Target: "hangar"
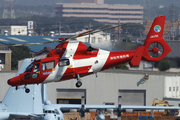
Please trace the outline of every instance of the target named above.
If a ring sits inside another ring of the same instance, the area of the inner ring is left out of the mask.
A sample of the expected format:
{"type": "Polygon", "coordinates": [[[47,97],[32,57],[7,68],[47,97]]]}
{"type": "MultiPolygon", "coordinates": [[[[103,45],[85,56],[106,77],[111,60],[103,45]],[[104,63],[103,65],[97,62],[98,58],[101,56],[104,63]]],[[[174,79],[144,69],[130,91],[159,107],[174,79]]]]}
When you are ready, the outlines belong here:
{"type": "MultiPolygon", "coordinates": [[[[122,96],[122,104],[127,105],[152,105],[154,98],[159,98],[168,101],[170,105],[176,106],[180,106],[180,92],[179,88],[180,84],[180,76],[178,72],[168,72],[146,71],[124,70],[111,69],[104,71],[97,74],[97,77],[94,75],[87,76],[82,78],[83,85],[79,88],[76,88],[75,83],[78,81],[74,79],[68,81],[48,83],[48,99],[53,103],[80,103],[81,96],[86,96],[86,104],[117,104],[118,102],[117,100],[118,96],[122,96]]],[[[12,77],[14,77],[17,71],[0,71],[0,75],[1,79],[0,84],[0,102],[3,98],[8,89],[7,80],[12,77]]],[[[27,94],[32,94],[31,92],[27,94]]]]}

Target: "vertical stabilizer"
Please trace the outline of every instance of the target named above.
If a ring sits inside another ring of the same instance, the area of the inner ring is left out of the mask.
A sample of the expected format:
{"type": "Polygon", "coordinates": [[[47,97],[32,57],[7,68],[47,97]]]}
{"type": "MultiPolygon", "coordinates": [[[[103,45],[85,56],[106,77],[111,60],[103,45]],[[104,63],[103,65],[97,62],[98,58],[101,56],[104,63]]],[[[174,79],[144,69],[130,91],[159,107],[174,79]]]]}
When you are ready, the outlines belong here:
{"type": "MultiPolygon", "coordinates": [[[[38,113],[42,113],[43,107],[42,109],[41,86],[39,85],[29,85],[26,87],[30,89],[30,92],[28,93],[25,92],[25,90],[24,86],[20,86],[18,87],[19,89],[17,90],[13,87],[10,86],[7,93],[6,94],[1,104],[0,105],[0,111],[5,112],[21,112],[38,113]]],[[[32,62],[31,59],[25,59],[22,64],[18,72],[17,71],[17,75],[24,72],[27,66],[32,62]]]]}

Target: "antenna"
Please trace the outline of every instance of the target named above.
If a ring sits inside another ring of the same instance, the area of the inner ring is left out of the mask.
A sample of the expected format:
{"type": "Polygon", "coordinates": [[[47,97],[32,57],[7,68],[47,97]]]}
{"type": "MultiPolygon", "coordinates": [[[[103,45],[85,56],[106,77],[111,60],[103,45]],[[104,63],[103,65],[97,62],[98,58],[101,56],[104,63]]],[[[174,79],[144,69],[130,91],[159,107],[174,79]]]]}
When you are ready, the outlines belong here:
{"type": "Polygon", "coordinates": [[[4,19],[9,18],[15,18],[15,14],[14,5],[14,0],[5,0],[4,8],[3,13],[3,17],[4,19]]]}

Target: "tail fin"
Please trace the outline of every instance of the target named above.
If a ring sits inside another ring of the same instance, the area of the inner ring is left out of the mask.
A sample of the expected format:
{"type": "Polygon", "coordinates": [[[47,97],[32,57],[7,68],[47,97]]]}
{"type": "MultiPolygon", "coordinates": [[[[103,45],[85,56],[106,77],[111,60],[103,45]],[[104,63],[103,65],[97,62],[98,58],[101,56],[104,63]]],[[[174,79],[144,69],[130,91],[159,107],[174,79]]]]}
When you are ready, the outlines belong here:
{"type": "Polygon", "coordinates": [[[155,18],[153,23],[147,36],[146,40],[153,38],[162,38],[164,29],[165,20],[166,16],[159,16],[155,18]]]}
{"type": "MultiPolygon", "coordinates": [[[[34,113],[43,113],[41,93],[41,86],[39,85],[30,85],[26,86],[30,89],[30,93],[25,93],[24,86],[19,86],[19,89],[17,90],[15,90],[15,87],[12,87],[10,86],[1,104],[0,103],[0,107],[3,111],[14,112],[25,113],[23,112],[34,113]]],[[[31,59],[25,59],[22,64],[20,69],[18,71],[17,75],[24,72],[26,67],[32,62],[31,59]]]]}
{"type": "Polygon", "coordinates": [[[145,41],[144,46],[141,46],[136,49],[136,52],[132,59],[131,58],[130,65],[132,66],[136,66],[140,64],[141,59],[148,61],[158,61],[164,58],[171,50],[171,48],[169,46],[162,37],[163,35],[165,20],[165,16],[159,16],[155,18],[150,30],[145,41]]]}
{"type": "Polygon", "coordinates": [[[147,36],[146,40],[144,44],[144,51],[143,56],[142,56],[144,60],[149,61],[158,61],[164,58],[171,50],[171,48],[169,46],[162,37],[163,37],[163,35],[165,20],[166,16],[159,16],[155,18],[150,30],[147,36]]]}

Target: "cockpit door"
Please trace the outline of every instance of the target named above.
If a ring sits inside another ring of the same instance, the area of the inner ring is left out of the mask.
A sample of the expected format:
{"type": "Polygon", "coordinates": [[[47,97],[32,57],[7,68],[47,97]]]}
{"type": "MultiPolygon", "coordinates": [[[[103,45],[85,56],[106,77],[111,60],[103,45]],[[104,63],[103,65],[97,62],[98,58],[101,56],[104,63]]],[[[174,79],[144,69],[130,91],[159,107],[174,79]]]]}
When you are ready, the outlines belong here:
{"type": "Polygon", "coordinates": [[[40,63],[36,63],[34,66],[33,72],[31,78],[33,79],[34,78],[38,78],[38,77],[40,73],[40,63]]]}

